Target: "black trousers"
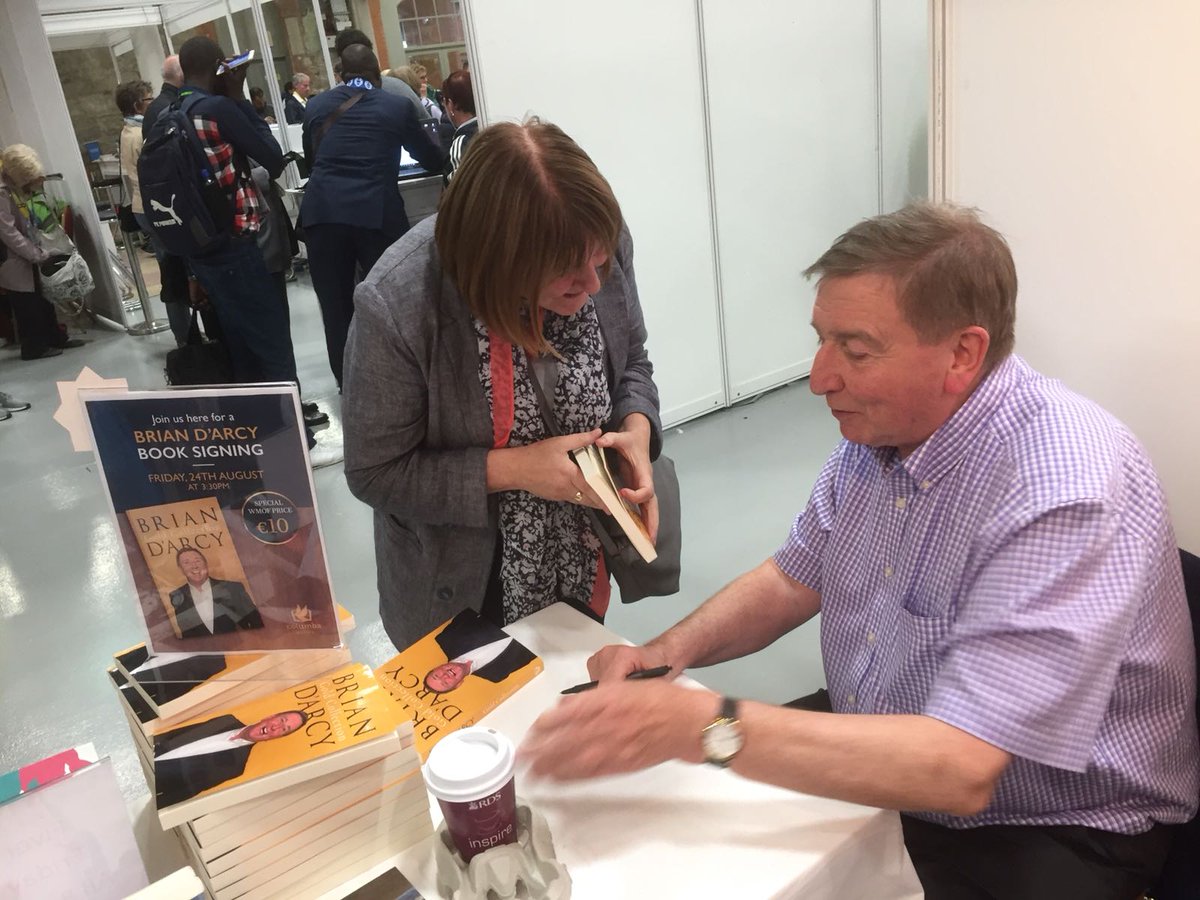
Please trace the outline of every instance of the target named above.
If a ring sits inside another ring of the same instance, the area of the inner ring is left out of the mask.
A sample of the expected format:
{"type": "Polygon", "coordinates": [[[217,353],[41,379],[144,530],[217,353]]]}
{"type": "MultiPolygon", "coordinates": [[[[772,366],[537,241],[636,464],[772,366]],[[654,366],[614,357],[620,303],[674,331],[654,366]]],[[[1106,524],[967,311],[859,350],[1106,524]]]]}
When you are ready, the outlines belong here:
{"type": "Polygon", "coordinates": [[[21,292],[9,291],[5,295],[9,302],[20,340],[22,360],[36,359],[50,347],[64,347],[68,339],[66,334],[59,326],[53,305],[36,292],[21,292]]]}
{"type": "Polygon", "coordinates": [[[344,349],[354,310],[353,293],[358,280],[357,272],[368,273],[386,249],[403,234],[391,235],[382,231],[338,224],[304,225],[304,234],[312,283],[320,304],[330,365],[340,390],[342,384],[344,349]]]}
{"type": "Polygon", "coordinates": [[[1081,826],[986,826],[956,830],[902,815],[905,843],[929,900],[1061,900],[1075,897],[1090,900],[1134,900],[1156,883],[1169,849],[1170,830],[1161,824],[1140,835],[1117,834],[1081,826]]]}
{"type": "MultiPolygon", "coordinates": [[[[925,892],[926,900],[1096,900],[1134,900],[1157,881],[1169,850],[1170,830],[1161,824],[1142,835],[1122,835],[1081,826],[986,826],[963,829],[953,829],[901,814],[906,846],[925,892]]],[[[790,708],[819,712],[832,712],[828,692],[823,689],[784,705],[790,708]]]]}

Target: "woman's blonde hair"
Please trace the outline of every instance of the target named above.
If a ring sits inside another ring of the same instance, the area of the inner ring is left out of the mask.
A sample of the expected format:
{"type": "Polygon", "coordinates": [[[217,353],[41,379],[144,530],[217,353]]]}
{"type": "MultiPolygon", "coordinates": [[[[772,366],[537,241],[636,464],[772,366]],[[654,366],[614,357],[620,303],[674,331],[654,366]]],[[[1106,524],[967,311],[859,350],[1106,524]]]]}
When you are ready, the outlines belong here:
{"type": "Polygon", "coordinates": [[[34,149],[24,144],[14,144],[5,148],[0,158],[0,166],[6,179],[19,191],[24,192],[38,179],[44,177],[45,173],[41,160],[34,149]]]}
{"type": "Polygon", "coordinates": [[[411,65],[404,65],[391,69],[391,76],[401,79],[413,89],[413,91],[419,94],[420,88],[420,81],[411,65]]]}
{"type": "Polygon", "coordinates": [[[536,354],[550,351],[543,335],[537,297],[550,281],[587,264],[595,253],[603,252],[608,258],[599,275],[606,277],[622,226],[621,210],[609,184],[585,152],[557,126],[533,118],[524,124],[502,123],[481,130],[471,142],[440,203],[434,234],[443,269],[463,296],[473,315],[495,334],[536,354]]]}

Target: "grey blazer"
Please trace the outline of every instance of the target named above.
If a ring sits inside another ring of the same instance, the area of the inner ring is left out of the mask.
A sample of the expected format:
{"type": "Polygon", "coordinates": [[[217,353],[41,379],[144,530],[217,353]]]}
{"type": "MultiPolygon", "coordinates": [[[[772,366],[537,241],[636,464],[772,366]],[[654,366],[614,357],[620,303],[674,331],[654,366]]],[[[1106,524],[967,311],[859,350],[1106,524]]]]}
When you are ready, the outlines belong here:
{"type": "MultiPolygon", "coordinates": [[[[347,341],[343,404],[346,476],[351,492],[375,510],[375,544],[381,619],[395,647],[404,648],[465,607],[481,608],[497,541],[498,499],[486,490],[486,456],[492,444],[492,421],[478,374],[478,346],[467,305],[441,268],[434,239],[435,216],[420,222],[386,252],[355,292],[355,313],[347,341]]],[[[662,446],[658,396],[645,346],[646,334],[632,266],[633,246],[627,228],[623,229],[610,273],[594,301],[605,342],[613,408],[612,429],[633,412],[645,413],[652,425],[651,456],[656,458],[662,446]]]]}

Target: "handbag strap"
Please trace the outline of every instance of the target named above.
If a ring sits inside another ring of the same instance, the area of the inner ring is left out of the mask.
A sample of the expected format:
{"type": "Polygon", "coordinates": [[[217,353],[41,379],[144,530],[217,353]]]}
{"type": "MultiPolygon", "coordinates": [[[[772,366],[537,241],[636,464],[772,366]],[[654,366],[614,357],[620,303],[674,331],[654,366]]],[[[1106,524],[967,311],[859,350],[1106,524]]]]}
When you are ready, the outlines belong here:
{"type": "Polygon", "coordinates": [[[322,123],[315,133],[313,143],[313,157],[315,161],[322,140],[340,117],[358,102],[365,95],[367,91],[358,91],[348,98],[328,117],[322,123]]]}
{"type": "Polygon", "coordinates": [[[192,307],[190,315],[190,319],[186,342],[186,346],[194,346],[204,344],[201,334],[199,320],[199,309],[192,307]]]}

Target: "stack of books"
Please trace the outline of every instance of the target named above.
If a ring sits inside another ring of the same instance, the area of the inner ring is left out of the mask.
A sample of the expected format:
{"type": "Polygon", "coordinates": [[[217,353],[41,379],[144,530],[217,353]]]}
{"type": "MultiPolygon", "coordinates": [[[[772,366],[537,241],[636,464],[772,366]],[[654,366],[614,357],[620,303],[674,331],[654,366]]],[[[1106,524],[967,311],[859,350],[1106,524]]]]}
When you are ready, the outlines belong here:
{"type": "MultiPolygon", "coordinates": [[[[155,707],[146,697],[147,690],[116,665],[108,671],[126,713],[162,826],[176,830],[189,861],[213,898],[316,897],[433,833],[411,725],[365,665],[350,663],[282,690],[212,707],[208,690],[195,689],[205,708],[191,716],[173,707],[174,722],[167,726],[157,712],[177,697],[155,707]]],[[[242,682],[261,692],[264,677],[242,682]]]]}

